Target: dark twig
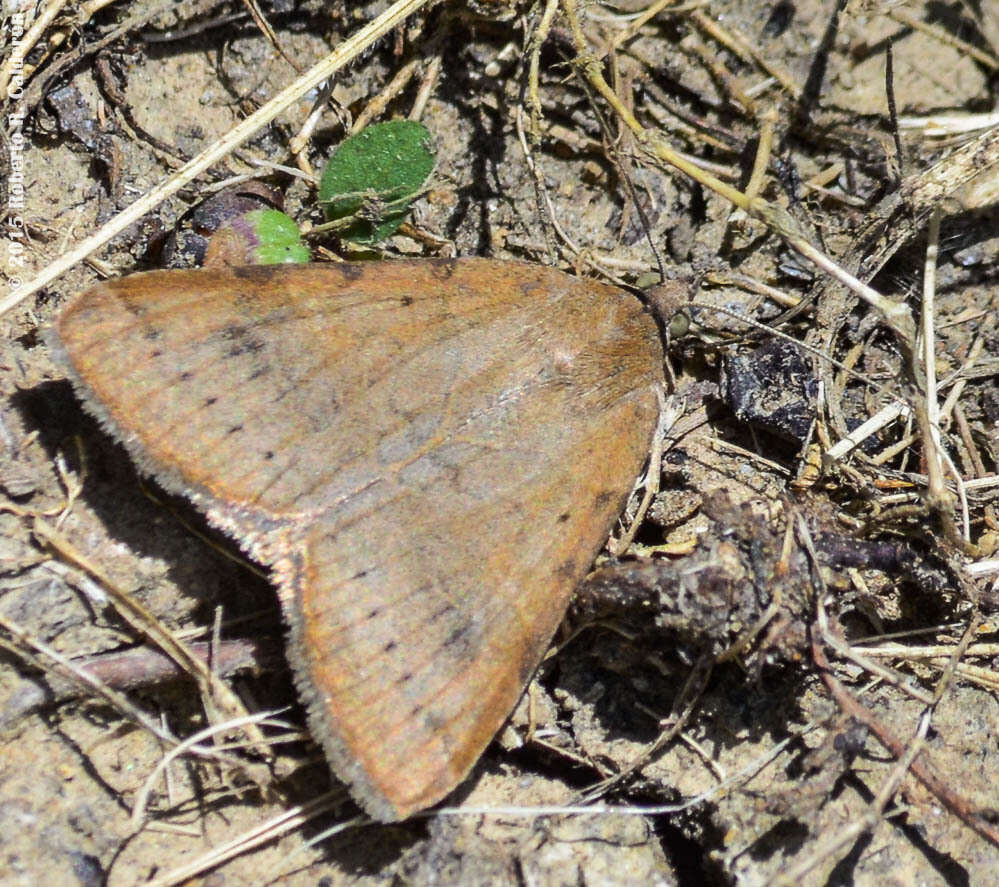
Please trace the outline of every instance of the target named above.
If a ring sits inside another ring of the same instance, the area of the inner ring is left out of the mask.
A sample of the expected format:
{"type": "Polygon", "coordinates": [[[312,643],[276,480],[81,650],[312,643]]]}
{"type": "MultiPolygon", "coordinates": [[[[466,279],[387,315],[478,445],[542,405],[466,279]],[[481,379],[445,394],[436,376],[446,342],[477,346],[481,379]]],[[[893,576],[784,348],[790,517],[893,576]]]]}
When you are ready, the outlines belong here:
{"type": "MultiPolygon", "coordinates": [[[[143,646],[120,652],[105,653],[75,660],[80,669],[101,683],[115,690],[129,690],[139,687],[156,685],[189,676],[172,659],[155,649],[143,646]]],[[[52,674],[43,676],[26,677],[17,682],[0,705],[0,730],[40,708],[61,703],[87,695],[87,686],[52,674]]],[[[205,642],[188,644],[190,652],[220,676],[225,677],[238,672],[265,668],[278,657],[278,645],[266,640],[236,639],[224,641],[215,646],[205,642]]]]}

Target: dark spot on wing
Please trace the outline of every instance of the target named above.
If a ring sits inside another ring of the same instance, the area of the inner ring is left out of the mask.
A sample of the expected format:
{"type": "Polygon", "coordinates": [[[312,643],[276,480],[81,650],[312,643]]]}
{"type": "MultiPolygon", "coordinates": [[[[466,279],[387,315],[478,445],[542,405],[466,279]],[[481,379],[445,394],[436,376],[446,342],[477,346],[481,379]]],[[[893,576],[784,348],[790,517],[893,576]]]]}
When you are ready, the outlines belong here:
{"type": "Polygon", "coordinates": [[[483,642],[483,633],[482,626],[466,616],[462,616],[453,608],[448,608],[453,612],[449,613],[448,622],[451,626],[442,643],[440,654],[459,665],[473,661],[480,655],[483,642]]]}
{"type": "Polygon", "coordinates": [[[141,301],[137,301],[134,297],[130,297],[127,288],[122,285],[121,279],[110,283],[108,287],[114,291],[128,312],[135,317],[141,317],[147,313],[147,306],[141,301]]]}
{"type": "Polygon", "coordinates": [[[254,354],[264,350],[266,344],[246,327],[238,324],[231,324],[222,330],[221,335],[224,340],[232,342],[226,352],[226,357],[235,357],[247,354],[254,354]]]}
{"type": "Polygon", "coordinates": [[[520,283],[520,288],[524,302],[532,301],[543,293],[545,289],[544,285],[540,281],[532,280],[525,280],[520,283]]]}
{"type": "MultiPolygon", "coordinates": [[[[423,716],[423,721],[431,733],[439,733],[448,726],[448,721],[447,717],[432,710],[427,712],[423,716]]],[[[411,716],[418,715],[422,710],[419,706],[411,712],[411,716]]],[[[446,736],[441,738],[447,739],[446,736]]]]}
{"type": "Polygon", "coordinates": [[[281,265],[249,265],[236,267],[229,269],[233,276],[238,279],[261,283],[267,283],[278,273],[282,273],[287,270],[281,265]]]}
{"type": "Polygon", "coordinates": [[[578,573],[579,568],[577,564],[572,561],[564,561],[556,570],[556,575],[567,581],[574,581],[579,578],[578,573]]]}
{"type": "Polygon", "coordinates": [[[617,501],[619,494],[612,491],[606,491],[606,490],[596,495],[594,502],[597,509],[601,509],[608,505],[617,501]]]}
{"type": "Polygon", "coordinates": [[[436,610],[430,617],[430,621],[434,621],[454,611],[455,607],[451,603],[446,603],[436,610]]]}
{"type": "Polygon", "coordinates": [[[452,259],[430,259],[425,261],[429,266],[434,277],[440,280],[447,280],[455,273],[456,267],[456,262],[452,259]]]}

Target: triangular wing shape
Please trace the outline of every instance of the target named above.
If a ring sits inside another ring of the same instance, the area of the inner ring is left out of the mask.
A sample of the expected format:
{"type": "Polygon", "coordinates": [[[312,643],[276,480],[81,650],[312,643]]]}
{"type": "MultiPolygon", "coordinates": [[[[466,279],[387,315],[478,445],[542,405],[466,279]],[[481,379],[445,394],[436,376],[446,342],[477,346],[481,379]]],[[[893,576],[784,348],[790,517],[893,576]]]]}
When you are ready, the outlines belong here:
{"type": "Polygon", "coordinates": [[[662,384],[662,352],[655,324],[626,292],[537,266],[481,259],[389,261],[370,265],[281,266],[144,273],[99,286],[72,302],[59,319],[56,344],[86,405],[125,442],[141,467],[172,489],[187,494],[256,558],[274,567],[291,633],[291,658],[316,738],[362,805],[379,819],[400,819],[441,799],[464,777],[514,705],[562,617],[571,592],[603,543],[643,462],[657,416],[656,386],[662,384]]]}

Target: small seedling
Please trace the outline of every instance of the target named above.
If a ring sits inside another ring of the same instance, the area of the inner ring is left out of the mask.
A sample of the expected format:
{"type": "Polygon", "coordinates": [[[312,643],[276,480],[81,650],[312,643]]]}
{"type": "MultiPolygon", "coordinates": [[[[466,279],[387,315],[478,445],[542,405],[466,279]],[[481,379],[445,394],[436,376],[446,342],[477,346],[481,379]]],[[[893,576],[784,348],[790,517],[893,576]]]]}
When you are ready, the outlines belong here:
{"type": "Polygon", "coordinates": [[[255,259],[260,264],[297,263],[308,262],[311,258],[309,249],[302,243],[298,226],[293,220],[282,212],[272,209],[265,209],[248,212],[243,218],[250,224],[258,240],[255,259]]]}
{"type": "Polygon", "coordinates": [[[212,235],[205,256],[205,265],[276,264],[309,262],[311,257],[308,247],[303,244],[296,223],[281,211],[273,209],[258,209],[249,211],[228,220],[212,235]]]}

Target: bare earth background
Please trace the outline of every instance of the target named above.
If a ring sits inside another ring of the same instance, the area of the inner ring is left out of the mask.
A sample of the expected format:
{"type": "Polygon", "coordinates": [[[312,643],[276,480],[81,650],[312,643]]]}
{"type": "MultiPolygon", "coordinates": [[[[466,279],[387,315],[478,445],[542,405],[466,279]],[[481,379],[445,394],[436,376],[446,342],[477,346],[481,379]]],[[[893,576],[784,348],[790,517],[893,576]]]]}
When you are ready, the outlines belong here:
{"type": "MultiPolygon", "coordinates": [[[[509,726],[452,800],[465,806],[571,804],[604,779],[640,763],[602,799],[616,805],[677,804],[664,815],[474,815],[420,819],[393,826],[352,826],[311,848],[305,841],[357,812],[348,802],[187,882],[215,885],[477,884],[564,885],[769,883],[964,884],[993,882],[999,853],[986,811],[999,809],[995,643],[986,570],[999,521],[987,479],[967,490],[971,548],[963,552],[944,521],[920,506],[927,470],[918,426],[895,425],[813,484],[801,483],[801,445],[734,411],[718,386],[722,353],[702,340],[747,328],[715,312],[701,313],[702,341],[679,341],[672,355],[682,427],[663,461],[663,487],[630,557],[589,584],[605,594],[578,606],[509,726]],[[878,738],[892,734],[908,750],[939,688],[917,764],[936,775],[935,790],[906,770],[878,738]],[[822,660],[866,711],[835,701],[822,660]],[[958,669],[949,658],[973,621],[978,627],[958,669]],[[879,466],[871,456],[917,434],[879,466]]],[[[817,303],[782,327],[916,403],[925,402],[877,313],[846,298],[763,227],[678,171],[650,164],[621,124],[583,85],[568,21],[560,15],[541,50],[541,142],[532,152],[548,205],[525,158],[529,41],[542,10],[530,6],[437,4],[341,71],[306,155],[317,169],[354,118],[412,61],[412,78],[390,97],[381,119],[409,115],[422,85],[430,91],[421,118],[437,141],[437,171],[405,234],[386,245],[392,255],[487,255],[544,261],[629,282],[655,266],[649,238],[687,293],[767,322],[782,310],[747,279],[817,303]]],[[[937,135],[926,123],[995,109],[999,22],[994,3],[709,2],[663,11],[604,59],[604,76],[641,121],[733,185],[745,188],[765,114],[776,111],[774,148],[761,194],[789,209],[827,253],[918,313],[926,240],[926,173],[981,132],[937,135]],[[890,44],[902,152],[898,156],[886,95],[886,50],[890,44]],[[723,46],[712,21],[749,50],[723,46]],[[867,261],[878,243],[887,262],[867,261]]],[[[39,516],[174,632],[208,641],[217,615],[225,638],[260,638],[264,663],[230,679],[250,710],[279,709],[292,726],[303,724],[281,649],[282,629],[272,591],[192,509],[141,482],[124,452],[84,414],[38,335],[64,301],[101,277],[143,268],[153,244],[212,184],[265,161],[296,166],[286,147],[316,99],[313,94],[206,176],[106,249],[3,318],[0,363],[0,639],[23,651],[14,626],[68,658],[137,646],[140,639],[101,601],[79,563],[42,541],[39,516]]],[[[28,55],[26,184],[29,268],[37,270],[213,141],[295,76],[238,2],[135,3],[62,9],[28,55]],[[99,39],[127,22],[123,37],[98,50],[99,39]]],[[[180,883],[169,872],[333,787],[324,760],[305,734],[278,746],[270,770],[250,756],[224,768],[182,756],[155,782],[145,820],[130,823],[137,795],[167,749],[102,699],[29,707],[25,680],[52,664],[0,650],[0,885],[180,883]]],[[[941,400],[961,387],[944,424],[944,446],[965,482],[994,475],[999,444],[999,332],[995,329],[996,223],[988,167],[999,154],[982,141],[976,183],[939,192],[943,218],[935,295],[935,353],[941,400]]],[[[388,4],[280,0],[260,6],[285,53],[304,69],[388,4]]],[[[132,703],[183,737],[208,723],[190,681],[127,690],[132,703]]],[[[890,401],[818,361],[835,414],[820,429],[831,440],[890,401]]],[[[590,53],[601,53],[647,3],[624,0],[584,8],[590,53]]],[[[320,221],[307,183],[276,172],[289,212],[303,225],[320,221]]],[[[763,338],[722,349],[748,354],[763,338]]]]}

